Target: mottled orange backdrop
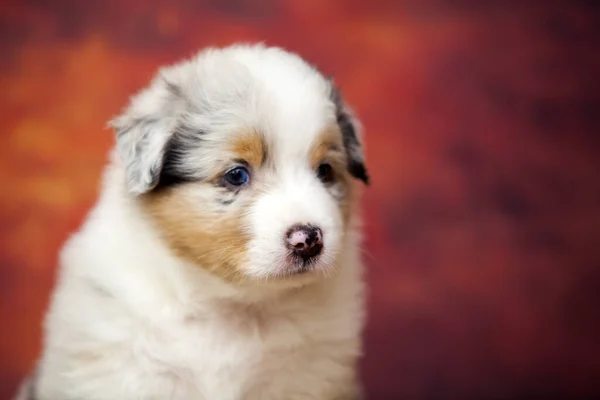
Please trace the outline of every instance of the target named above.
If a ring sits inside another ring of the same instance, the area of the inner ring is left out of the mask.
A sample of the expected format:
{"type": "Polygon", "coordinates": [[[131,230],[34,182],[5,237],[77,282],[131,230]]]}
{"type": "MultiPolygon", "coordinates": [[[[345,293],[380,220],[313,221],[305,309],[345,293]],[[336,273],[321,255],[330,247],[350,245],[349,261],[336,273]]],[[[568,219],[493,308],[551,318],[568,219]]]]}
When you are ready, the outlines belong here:
{"type": "Polygon", "coordinates": [[[104,123],[122,108],[130,94],[146,84],[158,66],[189,55],[203,46],[262,40],[297,51],[336,78],[366,126],[368,164],[374,182],[365,197],[366,252],[371,288],[363,374],[371,399],[488,399],[573,398],[596,393],[600,376],[600,10],[596,1],[375,0],[219,1],[28,0],[0,3],[0,282],[2,338],[0,342],[0,399],[6,399],[33,364],[40,347],[40,322],[55,275],[57,251],[70,232],[75,230],[96,197],[100,172],[114,136],[104,123]]]}

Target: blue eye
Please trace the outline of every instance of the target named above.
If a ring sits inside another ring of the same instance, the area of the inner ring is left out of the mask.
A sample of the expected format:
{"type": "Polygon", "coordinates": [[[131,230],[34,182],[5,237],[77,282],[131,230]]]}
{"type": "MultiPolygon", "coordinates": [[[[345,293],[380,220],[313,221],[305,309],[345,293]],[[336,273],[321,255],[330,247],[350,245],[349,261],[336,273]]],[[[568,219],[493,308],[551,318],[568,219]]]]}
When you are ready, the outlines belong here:
{"type": "Polygon", "coordinates": [[[247,169],[243,167],[236,167],[227,172],[224,176],[224,180],[229,184],[233,186],[242,186],[248,184],[250,181],[250,177],[249,173],[247,169]]]}

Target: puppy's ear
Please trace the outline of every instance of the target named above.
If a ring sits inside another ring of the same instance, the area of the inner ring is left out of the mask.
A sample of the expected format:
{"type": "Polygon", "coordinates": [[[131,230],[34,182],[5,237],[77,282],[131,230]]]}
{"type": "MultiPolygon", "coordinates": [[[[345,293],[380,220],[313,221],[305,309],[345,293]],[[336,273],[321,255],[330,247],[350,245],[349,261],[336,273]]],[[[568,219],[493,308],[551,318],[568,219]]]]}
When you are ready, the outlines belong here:
{"type": "Polygon", "coordinates": [[[336,118],[342,134],[344,146],[348,159],[348,171],[354,177],[361,180],[367,185],[369,184],[369,178],[365,164],[362,142],[362,126],[350,108],[344,103],[339,90],[331,81],[331,91],[330,95],[331,99],[335,105],[336,111],[336,118]]]}
{"type": "Polygon", "coordinates": [[[117,151],[125,167],[127,189],[131,194],[136,195],[148,192],[158,185],[164,161],[167,145],[176,128],[177,115],[179,103],[177,87],[166,81],[164,77],[160,76],[153,81],[151,85],[132,98],[129,105],[122,114],[108,123],[116,130],[117,151]]]}

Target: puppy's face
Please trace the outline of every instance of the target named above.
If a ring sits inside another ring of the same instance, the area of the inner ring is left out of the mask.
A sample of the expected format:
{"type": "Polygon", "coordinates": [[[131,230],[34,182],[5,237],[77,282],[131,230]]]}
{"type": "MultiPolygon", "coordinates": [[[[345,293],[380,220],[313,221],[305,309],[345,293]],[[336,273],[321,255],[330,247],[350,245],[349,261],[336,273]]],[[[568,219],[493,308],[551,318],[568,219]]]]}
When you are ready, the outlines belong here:
{"type": "Polygon", "coordinates": [[[329,81],[296,56],[277,49],[254,46],[205,51],[192,60],[164,70],[151,86],[136,97],[125,113],[113,122],[118,132],[118,148],[125,165],[129,190],[153,222],[169,247],[179,256],[232,282],[255,280],[287,280],[304,281],[334,271],[340,254],[354,199],[353,179],[357,178],[368,182],[355,122],[329,81]]]}

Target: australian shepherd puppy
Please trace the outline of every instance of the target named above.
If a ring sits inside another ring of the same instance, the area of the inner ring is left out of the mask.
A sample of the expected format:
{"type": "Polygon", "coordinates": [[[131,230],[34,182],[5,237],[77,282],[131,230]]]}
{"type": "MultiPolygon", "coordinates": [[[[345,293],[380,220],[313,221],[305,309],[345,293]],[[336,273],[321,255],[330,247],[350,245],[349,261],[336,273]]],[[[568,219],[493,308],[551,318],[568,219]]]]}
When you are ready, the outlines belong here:
{"type": "Polygon", "coordinates": [[[20,395],[39,400],[310,400],[353,400],[360,397],[356,363],[361,353],[361,332],[364,320],[362,267],[360,259],[357,212],[354,208],[361,181],[368,183],[358,123],[331,81],[295,54],[261,45],[240,45],[219,49],[207,49],[190,59],[161,70],[149,86],[134,97],[122,114],[110,122],[116,133],[116,147],[105,173],[100,198],[79,232],[68,241],[61,255],[59,278],[46,319],[44,348],[36,373],[20,395]]]}

